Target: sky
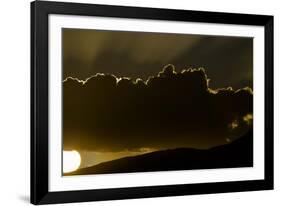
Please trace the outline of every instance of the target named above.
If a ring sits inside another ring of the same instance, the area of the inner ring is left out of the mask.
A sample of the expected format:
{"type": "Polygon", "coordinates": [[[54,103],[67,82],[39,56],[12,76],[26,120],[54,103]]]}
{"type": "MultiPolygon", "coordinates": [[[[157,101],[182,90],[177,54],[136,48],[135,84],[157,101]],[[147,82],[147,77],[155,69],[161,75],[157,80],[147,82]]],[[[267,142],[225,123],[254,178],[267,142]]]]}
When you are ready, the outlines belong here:
{"type": "Polygon", "coordinates": [[[207,71],[208,75],[211,79],[210,86],[213,88],[226,87],[231,86],[237,89],[247,86],[252,87],[253,71],[253,42],[251,38],[198,35],[158,33],[136,32],[112,31],[72,29],[63,29],[63,73],[64,79],[70,76],[84,80],[90,76],[100,73],[106,73],[113,74],[119,77],[141,78],[145,80],[150,76],[155,76],[166,64],[173,64],[179,72],[183,69],[203,67],[207,71]]]}
{"type": "Polygon", "coordinates": [[[203,149],[227,143],[239,138],[252,129],[253,111],[253,93],[252,89],[253,79],[253,43],[251,38],[193,35],[127,32],[63,29],[63,134],[64,150],[76,150],[80,152],[82,159],[82,166],[88,166],[117,158],[159,150],[183,147],[203,149]]]}

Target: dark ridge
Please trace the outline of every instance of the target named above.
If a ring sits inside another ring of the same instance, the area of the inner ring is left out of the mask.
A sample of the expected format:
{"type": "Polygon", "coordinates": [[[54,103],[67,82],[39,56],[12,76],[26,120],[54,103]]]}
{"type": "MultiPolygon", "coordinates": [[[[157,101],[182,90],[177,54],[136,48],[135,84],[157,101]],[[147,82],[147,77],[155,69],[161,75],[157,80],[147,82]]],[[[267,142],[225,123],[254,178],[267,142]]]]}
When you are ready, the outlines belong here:
{"type": "Polygon", "coordinates": [[[253,167],[253,132],[251,130],[240,138],[228,144],[219,146],[204,150],[188,148],[181,148],[158,151],[136,156],[127,157],[102,163],[88,168],[83,168],[71,173],[65,174],[66,175],[77,175],[98,174],[121,173],[142,172],[163,171],[180,170],[203,169],[225,168],[248,167],[253,167]]]}

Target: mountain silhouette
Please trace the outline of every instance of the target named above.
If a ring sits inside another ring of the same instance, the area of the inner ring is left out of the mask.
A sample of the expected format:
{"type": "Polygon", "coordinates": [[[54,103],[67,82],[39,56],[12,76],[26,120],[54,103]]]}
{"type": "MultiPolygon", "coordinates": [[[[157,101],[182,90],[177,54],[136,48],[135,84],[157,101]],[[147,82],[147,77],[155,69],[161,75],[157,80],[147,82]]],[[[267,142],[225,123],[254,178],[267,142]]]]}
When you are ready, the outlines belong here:
{"type": "Polygon", "coordinates": [[[204,150],[188,148],[180,148],[157,151],[140,155],[126,157],[106,162],[101,163],[97,165],[80,169],[71,173],[65,174],[66,175],[75,175],[98,174],[121,173],[141,172],[164,171],[179,170],[202,169],[220,168],[253,167],[253,131],[251,130],[241,137],[230,143],[204,150]]]}

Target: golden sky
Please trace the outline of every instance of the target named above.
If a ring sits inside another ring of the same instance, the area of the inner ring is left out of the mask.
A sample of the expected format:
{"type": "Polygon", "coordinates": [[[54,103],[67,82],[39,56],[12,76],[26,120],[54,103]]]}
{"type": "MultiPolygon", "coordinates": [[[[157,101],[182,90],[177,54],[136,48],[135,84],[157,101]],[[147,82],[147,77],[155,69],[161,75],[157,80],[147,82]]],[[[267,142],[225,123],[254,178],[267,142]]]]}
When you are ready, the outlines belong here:
{"type": "Polygon", "coordinates": [[[213,88],[233,86],[231,87],[238,88],[248,86],[252,86],[252,70],[253,64],[252,60],[253,54],[253,43],[252,38],[198,35],[178,34],[135,32],[111,31],[77,29],[63,29],[63,74],[64,78],[71,76],[81,79],[85,79],[97,73],[109,73],[118,76],[127,76],[133,78],[139,78],[146,79],[150,76],[156,75],[162,67],[168,64],[173,64],[179,71],[190,67],[194,68],[203,67],[207,70],[208,75],[212,80],[210,83],[213,88]]]}

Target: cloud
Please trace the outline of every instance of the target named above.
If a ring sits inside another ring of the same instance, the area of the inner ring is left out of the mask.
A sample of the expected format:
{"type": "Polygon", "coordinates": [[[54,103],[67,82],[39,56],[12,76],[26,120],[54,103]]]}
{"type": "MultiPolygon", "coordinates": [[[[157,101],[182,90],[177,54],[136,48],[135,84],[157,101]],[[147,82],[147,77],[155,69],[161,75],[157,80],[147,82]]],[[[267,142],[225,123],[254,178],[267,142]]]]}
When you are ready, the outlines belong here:
{"type": "Polygon", "coordinates": [[[253,91],[249,88],[243,88],[235,91],[231,88],[211,89],[209,85],[209,80],[204,69],[187,69],[177,73],[173,65],[167,65],[156,76],[152,76],[145,80],[140,79],[120,78],[110,74],[97,74],[83,81],[75,78],[67,78],[63,83],[63,140],[65,149],[70,149],[100,151],[113,151],[136,150],[140,148],[157,148],[161,149],[168,148],[186,147],[205,148],[225,143],[228,140],[239,137],[252,128],[253,98],[253,91]]]}

